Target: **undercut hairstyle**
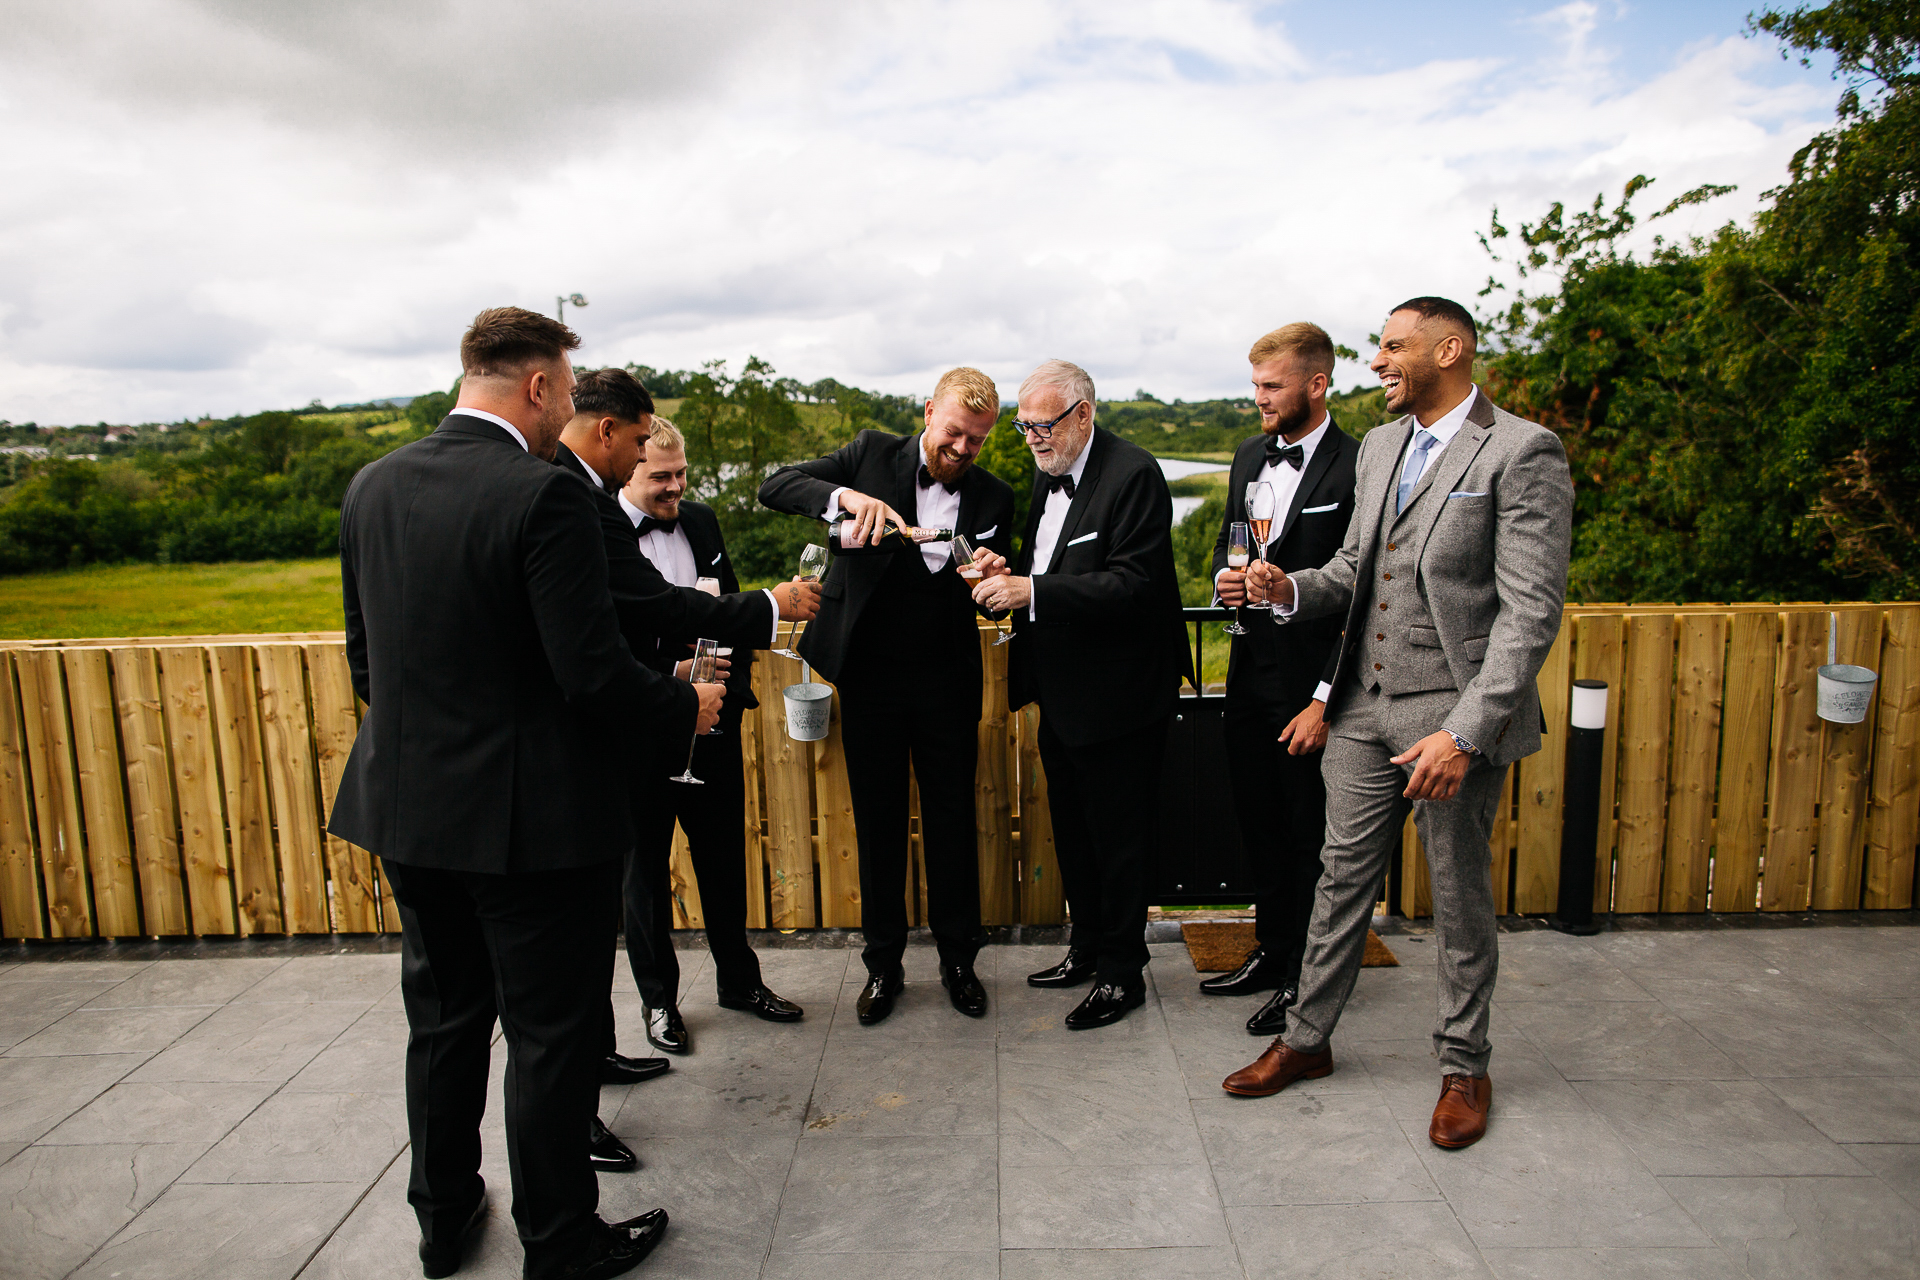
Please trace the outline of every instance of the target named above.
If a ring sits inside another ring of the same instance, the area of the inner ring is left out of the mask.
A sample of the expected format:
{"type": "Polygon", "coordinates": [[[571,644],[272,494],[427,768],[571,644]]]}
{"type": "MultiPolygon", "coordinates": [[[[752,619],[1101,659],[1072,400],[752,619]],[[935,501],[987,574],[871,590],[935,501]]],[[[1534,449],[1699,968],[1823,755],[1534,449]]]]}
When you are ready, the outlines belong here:
{"type": "Polygon", "coordinates": [[[519,375],[531,364],[559,359],[580,346],[580,338],[563,323],[531,311],[512,306],[487,309],[477,315],[462,338],[460,353],[464,378],[519,375]]]}
{"type": "Polygon", "coordinates": [[[1393,308],[1389,315],[1409,310],[1420,316],[1423,321],[1438,320],[1460,331],[1465,339],[1468,353],[1477,351],[1477,326],[1471,314],[1460,304],[1443,297],[1423,296],[1410,299],[1393,308]]]}
{"type": "Polygon", "coordinates": [[[1078,366],[1060,359],[1049,359],[1041,364],[1026,377],[1019,389],[1019,397],[1024,400],[1030,392],[1050,387],[1061,392],[1069,405],[1078,400],[1085,400],[1093,412],[1098,413],[1094,382],[1089,374],[1078,366]]]}
{"type": "Polygon", "coordinates": [[[1310,376],[1317,373],[1331,377],[1335,366],[1335,349],[1331,337],[1318,325],[1304,321],[1287,324],[1264,335],[1254,343],[1248,354],[1249,363],[1259,365],[1280,358],[1291,358],[1310,376]]]}
{"type": "Polygon", "coordinates": [[[596,418],[613,418],[623,422],[638,422],[654,412],[654,402],[646,387],[626,369],[614,367],[592,371],[579,376],[573,396],[576,415],[587,415],[596,418]]]}
{"type": "Polygon", "coordinates": [[[978,369],[963,366],[952,369],[942,375],[936,385],[931,399],[935,404],[945,395],[951,394],[963,408],[970,412],[999,414],[1000,404],[997,387],[990,377],[978,369]]]}
{"type": "Polygon", "coordinates": [[[656,414],[652,420],[651,430],[646,442],[649,452],[656,449],[685,452],[685,439],[672,421],[656,414]]]}

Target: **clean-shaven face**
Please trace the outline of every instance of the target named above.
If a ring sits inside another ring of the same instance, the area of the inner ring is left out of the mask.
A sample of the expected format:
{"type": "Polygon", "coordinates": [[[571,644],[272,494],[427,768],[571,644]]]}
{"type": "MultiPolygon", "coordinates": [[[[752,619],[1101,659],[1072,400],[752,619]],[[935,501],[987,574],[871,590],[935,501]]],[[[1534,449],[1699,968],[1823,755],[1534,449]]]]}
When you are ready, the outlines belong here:
{"type": "Polygon", "coordinates": [[[628,500],[646,514],[662,520],[678,519],[680,500],[687,489],[688,465],[683,449],[669,450],[648,445],[625,488],[628,500]]]}

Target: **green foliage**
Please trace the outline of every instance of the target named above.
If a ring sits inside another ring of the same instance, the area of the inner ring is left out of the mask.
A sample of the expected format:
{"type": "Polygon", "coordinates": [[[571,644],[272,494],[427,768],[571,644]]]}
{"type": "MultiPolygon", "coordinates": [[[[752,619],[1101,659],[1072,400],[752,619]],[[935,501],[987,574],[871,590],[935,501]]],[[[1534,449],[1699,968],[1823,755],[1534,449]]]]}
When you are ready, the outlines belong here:
{"type": "Polygon", "coordinates": [[[1174,552],[1183,605],[1187,607],[1203,607],[1212,602],[1212,557],[1225,511],[1225,497],[1216,496],[1208,498],[1173,529],[1174,552]]]}
{"type": "Polygon", "coordinates": [[[337,631],[344,627],[338,557],[313,560],[198,564],[94,566],[0,579],[0,637],[14,639],[337,631]]]}
{"type": "Polygon", "coordinates": [[[1036,468],[1031,451],[1027,446],[1023,436],[1010,426],[1017,410],[1010,407],[1003,409],[975,464],[1005,481],[1012,488],[1014,501],[1013,542],[1017,554],[1023,539],[1030,511],[1031,496],[1036,468]]]}

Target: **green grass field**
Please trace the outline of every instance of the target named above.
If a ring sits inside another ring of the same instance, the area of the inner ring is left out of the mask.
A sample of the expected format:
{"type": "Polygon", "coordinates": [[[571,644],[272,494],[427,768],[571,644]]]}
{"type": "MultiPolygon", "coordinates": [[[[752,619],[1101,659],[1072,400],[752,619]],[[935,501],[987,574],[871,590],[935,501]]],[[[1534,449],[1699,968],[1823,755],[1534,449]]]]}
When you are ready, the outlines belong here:
{"type": "Polygon", "coordinates": [[[212,564],[99,566],[47,574],[0,578],[0,638],[75,638],[342,630],[344,626],[337,559],[212,564]]]}

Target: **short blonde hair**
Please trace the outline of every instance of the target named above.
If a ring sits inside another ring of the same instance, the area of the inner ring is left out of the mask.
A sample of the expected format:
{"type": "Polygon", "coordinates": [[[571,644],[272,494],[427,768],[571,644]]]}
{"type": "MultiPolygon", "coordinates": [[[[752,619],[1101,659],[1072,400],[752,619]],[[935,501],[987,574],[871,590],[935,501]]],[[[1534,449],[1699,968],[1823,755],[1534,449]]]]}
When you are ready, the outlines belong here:
{"type": "Polygon", "coordinates": [[[1335,348],[1330,336],[1318,325],[1303,321],[1287,324],[1264,335],[1253,344],[1248,356],[1250,364],[1262,364],[1281,357],[1292,357],[1309,375],[1319,373],[1331,377],[1335,366],[1335,348]]]}
{"type": "Polygon", "coordinates": [[[649,448],[656,446],[685,453],[684,438],[672,421],[664,416],[656,414],[652,416],[652,426],[647,442],[649,448]]]}
{"type": "Polygon", "coordinates": [[[963,366],[946,371],[936,384],[930,403],[936,403],[945,395],[952,394],[961,406],[970,412],[1000,414],[1000,400],[996,385],[990,377],[978,369],[963,366]]]}
{"type": "Polygon", "coordinates": [[[1030,392],[1045,388],[1057,389],[1069,402],[1083,400],[1088,403],[1091,412],[1098,413],[1094,382],[1089,374],[1082,368],[1065,360],[1049,359],[1038,366],[1023,381],[1019,390],[1020,399],[1025,399],[1030,392]]]}

